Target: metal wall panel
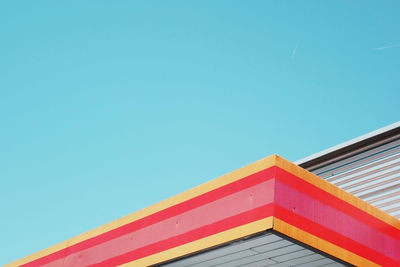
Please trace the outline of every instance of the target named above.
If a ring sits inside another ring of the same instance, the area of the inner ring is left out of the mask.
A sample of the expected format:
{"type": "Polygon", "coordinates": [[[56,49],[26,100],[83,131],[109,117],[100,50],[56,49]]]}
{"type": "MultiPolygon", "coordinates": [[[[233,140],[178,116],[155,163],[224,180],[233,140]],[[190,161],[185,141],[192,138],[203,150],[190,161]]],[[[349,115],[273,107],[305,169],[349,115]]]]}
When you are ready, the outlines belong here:
{"type": "Polygon", "coordinates": [[[234,242],[228,245],[195,255],[168,263],[156,265],[166,267],[255,267],[279,267],[300,266],[305,267],[330,266],[335,267],[346,266],[312,250],[294,243],[281,237],[271,233],[266,233],[264,235],[234,242]]]}
{"type": "Polygon", "coordinates": [[[330,159],[325,163],[320,163],[307,167],[308,170],[360,198],[379,208],[395,217],[400,218],[400,133],[387,139],[377,141],[347,155],[341,155],[336,158],[330,159]]]}

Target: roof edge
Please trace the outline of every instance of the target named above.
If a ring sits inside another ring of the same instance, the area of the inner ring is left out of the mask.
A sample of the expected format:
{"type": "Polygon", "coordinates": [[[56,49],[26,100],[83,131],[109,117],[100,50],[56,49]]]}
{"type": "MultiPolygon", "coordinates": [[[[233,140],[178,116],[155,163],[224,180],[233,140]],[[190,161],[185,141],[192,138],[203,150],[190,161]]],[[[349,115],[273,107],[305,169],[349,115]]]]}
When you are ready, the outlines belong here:
{"type": "Polygon", "coordinates": [[[299,160],[295,161],[294,163],[304,168],[308,168],[314,165],[316,165],[329,160],[364,147],[380,140],[389,138],[395,135],[400,134],[400,121],[389,125],[374,131],[368,133],[345,142],[340,144],[321,151],[299,160]]]}

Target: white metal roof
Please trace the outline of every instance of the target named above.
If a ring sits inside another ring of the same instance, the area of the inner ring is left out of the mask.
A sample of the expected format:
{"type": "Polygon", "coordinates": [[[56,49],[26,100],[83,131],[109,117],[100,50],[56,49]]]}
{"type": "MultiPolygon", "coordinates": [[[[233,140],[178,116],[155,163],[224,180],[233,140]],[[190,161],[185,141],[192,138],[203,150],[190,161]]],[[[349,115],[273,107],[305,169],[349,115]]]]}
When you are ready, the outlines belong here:
{"type": "Polygon", "coordinates": [[[318,153],[297,162],[296,163],[328,181],[399,219],[400,219],[400,121],[393,124],[318,153]]]}
{"type": "Polygon", "coordinates": [[[298,165],[301,165],[307,162],[309,162],[316,159],[329,154],[333,152],[338,151],[344,148],[349,147],[366,140],[398,128],[400,128],[400,121],[398,122],[397,122],[387,126],[371,132],[350,140],[340,144],[334,146],[319,152],[306,157],[295,162],[294,163],[298,165]]]}
{"type": "MultiPolygon", "coordinates": [[[[400,190],[400,121],[390,125],[327,149],[295,162],[296,164],[308,169],[319,176],[378,207],[395,216],[400,216],[400,190]]],[[[234,242],[224,246],[205,251],[164,264],[157,266],[174,267],[233,267],[237,266],[254,267],[270,266],[274,267],[299,266],[307,267],[322,266],[346,266],[346,263],[340,261],[290,239],[282,235],[278,235],[274,232],[270,231],[259,236],[251,237],[234,242]]]]}

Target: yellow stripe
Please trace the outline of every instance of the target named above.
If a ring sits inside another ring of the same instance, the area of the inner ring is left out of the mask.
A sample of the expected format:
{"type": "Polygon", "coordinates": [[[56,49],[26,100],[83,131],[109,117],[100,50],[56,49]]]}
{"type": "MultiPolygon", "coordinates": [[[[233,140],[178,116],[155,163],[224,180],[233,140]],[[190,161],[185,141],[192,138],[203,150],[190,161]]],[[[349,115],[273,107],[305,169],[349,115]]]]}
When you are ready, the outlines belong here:
{"type": "Polygon", "coordinates": [[[325,191],[354,206],[364,211],[374,217],[400,230],[400,220],[399,220],[385,212],[384,212],[377,208],[340,188],[323,179],[308,171],[290,162],[279,156],[276,156],[276,166],[277,166],[298,177],[304,180],[309,183],[314,185],[325,191]]]}
{"type": "Polygon", "coordinates": [[[167,208],[173,206],[210,191],[223,186],[260,171],[266,169],[275,165],[276,155],[272,155],[232,172],[189,190],[137,212],[131,214],[77,236],[58,244],[38,252],[6,265],[7,267],[14,266],[19,266],[63,249],[83,241],[99,235],[152,214],[167,208]]]}
{"type": "Polygon", "coordinates": [[[132,267],[136,266],[140,267],[153,265],[157,264],[196,252],[223,244],[229,242],[254,234],[267,230],[272,228],[273,217],[269,217],[251,223],[228,230],[217,234],[194,241],[159,253],[151,255],[147,257],[134,261],[122,265],[120,266],[127,267],[132,267]]]}
{"type": "Polygon", "coordinates": [[[400,230],[400,221],[386,213],[378,209],[364,201],[337,187],[296,165],[276,155],[272,155],[233,172],[229,173],[211,181],[182,193],[144,209],[82,234],[63,242],[4,266],[19,266],[50,254],[96,236],[137,220],[195,197],[238,180],[242,178],[275,165],[312,184],[348,203],[360,209],[394,227],[400,230]]]}
{"type": "Polygon", "coordinates": [[[360,256],[342,248],[308,233],[302,230],[274,217],[274,223],[273,229],[294,239],[304,243],[308,245],[326,253],[356,266],[370,267],[381,266],[360,256]]]}

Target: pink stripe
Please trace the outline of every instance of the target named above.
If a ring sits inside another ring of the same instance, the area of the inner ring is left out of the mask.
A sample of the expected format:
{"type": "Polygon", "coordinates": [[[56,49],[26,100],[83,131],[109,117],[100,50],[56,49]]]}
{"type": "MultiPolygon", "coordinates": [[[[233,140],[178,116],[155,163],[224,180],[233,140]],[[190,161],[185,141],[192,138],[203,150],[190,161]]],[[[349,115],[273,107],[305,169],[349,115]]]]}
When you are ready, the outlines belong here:
{"type": "Polygon", "coordinates": [[[350,204],[327,192],[295,176],[280,168],[276,168],[276,178],[291,187],[306,194],[307,195],[313,198],[319,199],[321,201],[325,204],[336,209],[373,228],[399,241],[400,242],[399,230],[383,221],[350,204]]]}
{"type": "Polygon", "coordinates": [[[167,239],[161,241],[116,257],[108,259],[105,261],[89,266],[94,267],[101,267],[118,266],[128,262],[134,261],[141,258],[185,244],[194,241],[231,229],[262,219],[272,216],[275,206],[271,203],[243,213],[241,213],[215,223],[206,225],[189,232],[167,239]]]}
{"type": "Polygon", "coordinates": [[[274,196],[274,180],[269,180],[217,200],[183,213],[114,239],[67,256],[67,257],[42,265],[50,267],[63,266],[77,266],[75,267],[85,266],[103,261],[155,243],[172,237],[180,235],[206,225],[212,224],[235,215],[260,207],[266,204],[272,203],[274,196]]]}
{"type": "Polygon", "coordinates": [[[396,260],[400,260],[400,242],[385,234],[376,230],[375,229],[336,209],[327,205],[322,202],[294,189],[276,179],[275,203],[293,212],[313,221],[364,245],[396,260]]]}
{"type": "Polygon", "coordinates": [[[129,223],[94,237],[87,239],[45,256],[27,263],[21,266],[28,267],[35,267],[42,266],[53,261],[67,257],[67,256],[97,245],[133,232],[145,227],[172,217],[201,206],[221,198],[250,187],[272,178],[277,167],[271,167],[243,178],[231,183],[210,191],[198,196],[152,214],[143,218],[129,223]]]}

